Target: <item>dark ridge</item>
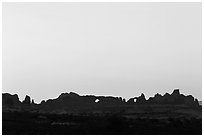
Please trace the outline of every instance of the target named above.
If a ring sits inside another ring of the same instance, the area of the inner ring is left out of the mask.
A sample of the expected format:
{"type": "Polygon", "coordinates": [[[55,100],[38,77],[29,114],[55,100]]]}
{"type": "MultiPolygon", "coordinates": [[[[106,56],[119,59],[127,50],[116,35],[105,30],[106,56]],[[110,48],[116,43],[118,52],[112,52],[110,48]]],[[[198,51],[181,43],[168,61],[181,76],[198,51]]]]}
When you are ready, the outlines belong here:
{"type": "Polygon", "coordinates": [[[30,96],[26,95],[25,99],[21,102],[19,99],[17,94],[12,95],[8,93],[2,93],[2,134],[5,135],[79,135],[202,135],[202,106],[200,106],[198,100],[191,95],[186,95],[180,94],[179,89],[175,89],[171,94],[167,93],[163,95],[157,94],[147,100],[143,93],[137,97],[133,97],[127,100],[121,97],[85,95],[83,96],[73,92],[67,93],[63,93],[54,99],[42,100],[40,104],[36,104],[30,96]]]}
{"type": "Polygon", "coordinates": [[[20,103],[19,98],[17,94],[12,95],[8,93],[3,93],[2,96],[2,106],[5,107],[3,106],[8,107],[17,106],[21,104],[21,101],[20,103]]]}
{"type": "Polygon", "coordinates": [[[40,107],[42,110],[42,108],[53,109],[68,109],[82,107],[96,107],[124,105],[159,105],[185,105],[194,108],[196,108],[200,106],[198,100],[193,97],[192,95],[188,95],[186,96],[182,94],[180,94],[179,89],[175,89],[172,93],[172,94],[167,93],[163,95],[163,96],[157,93],[154,97],[150,97],[149,99],[146,99],[144,94],[142,93],[139,97],[135,97],[131,98],[126,102],[122,97],[104,96],[99,96],[89,95],[81,96],[76,93],[72,92],[68,93],[63,93],[57,98],[53,99],[49,99],[46,101],[42,100],[40,104],[35,104],[33,99],[32,102],[30,96],[26,95],[25,99],[21,102],[20,102],[17,94],[13,95],[11,95],[8,93],[3,93],[2,96],[2,101],[3,107],[11,107],[27,105],[36,105],[40,107]],[[97,102],[95,101],[98,100],[97,102]]]}

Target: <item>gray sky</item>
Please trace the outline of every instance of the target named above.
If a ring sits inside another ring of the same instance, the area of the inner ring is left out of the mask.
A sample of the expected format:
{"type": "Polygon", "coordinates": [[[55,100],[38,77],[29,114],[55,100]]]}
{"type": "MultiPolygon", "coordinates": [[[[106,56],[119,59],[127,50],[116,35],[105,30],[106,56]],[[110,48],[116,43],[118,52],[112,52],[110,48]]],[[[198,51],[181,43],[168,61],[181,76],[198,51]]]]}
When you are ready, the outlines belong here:
{"type": "Polygon", "coordinates": [[[34,98],[36,102],[40,102],[42,99],[55,98],[61,93],[67,91],[75,91],[79,94],[109,95],[120,96],[127,98],[135,96],[139,96],[142,92],[148,97],[152,96],[158,92],[162,94],[166,92],[171,93],[174,88],[181,88],[181,93],[190,94],[201,100],[202,86],[202,57],[201,3],[3,3],[3,69],[3,92],[16,93],[23,99],[26,94],[34,98]]]}

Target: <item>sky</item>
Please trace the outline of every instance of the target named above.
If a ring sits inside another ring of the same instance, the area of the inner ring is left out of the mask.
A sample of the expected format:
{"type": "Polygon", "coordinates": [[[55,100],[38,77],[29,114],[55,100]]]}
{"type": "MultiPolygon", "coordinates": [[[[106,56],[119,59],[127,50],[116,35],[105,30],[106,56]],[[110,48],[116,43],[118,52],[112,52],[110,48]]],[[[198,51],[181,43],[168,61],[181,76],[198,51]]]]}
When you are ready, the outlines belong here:
{"type": "Polygon", "coordinates": [[[6,92],[19,95],[20,100],[24,99],[26,94],[32,97],[36,102],[58,97],[61,93],[73,91],[81,95],[96,95],[119,96],[127,98],[138,96],[143,92],[147,99],[157,93],[163,94],[167,92],[171,94],[174,88],[179,88],[181,93],[188,95],[192,95],[200,100],[202,97],[202,32],[201,3],[30,3],[19,3],[3,3],[2,8],[2,41],[2,92],[6,92]]]}

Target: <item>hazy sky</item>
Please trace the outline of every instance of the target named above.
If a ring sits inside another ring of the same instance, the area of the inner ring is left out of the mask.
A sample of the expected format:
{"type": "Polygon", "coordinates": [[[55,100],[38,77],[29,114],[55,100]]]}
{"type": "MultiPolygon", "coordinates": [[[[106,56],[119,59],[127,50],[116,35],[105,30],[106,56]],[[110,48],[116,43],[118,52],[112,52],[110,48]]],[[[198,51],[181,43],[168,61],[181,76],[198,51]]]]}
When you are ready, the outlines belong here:
{"type": "Polygon", "coordinates": [[[201,101],[202,85],[202,40],[201,36],[202,32],[201,27],[201,3],[3,3],[3,60],[2,64],[3,78],[3,92],[17,93],[22,101],[26,94],[34,98],[36,102],[40,102],[42,99],[55,98],[63,92],[68,91],[75,91],[80,95],[88,94],[121,96],[126,98],[138,96],[143,92],[148,97],[152,96],[158,92],[163,95],[166,92],[171,93],[174,88],[180,88],[182,94],[191,94],[201,101]]]}

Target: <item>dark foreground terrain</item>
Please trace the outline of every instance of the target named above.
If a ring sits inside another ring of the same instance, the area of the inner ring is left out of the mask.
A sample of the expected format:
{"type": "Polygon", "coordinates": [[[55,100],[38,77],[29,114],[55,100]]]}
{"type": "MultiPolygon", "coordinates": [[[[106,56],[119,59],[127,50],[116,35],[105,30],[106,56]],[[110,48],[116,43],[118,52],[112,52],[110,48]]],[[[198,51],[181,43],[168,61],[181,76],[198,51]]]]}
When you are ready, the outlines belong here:
{"type": "Polygon", "coordinates": [[[197,99],[190,95],[186,96],[180,93],[178,89],[171,94],[166,93],[165,95],[156,94],[154,97],[150,97],[147,101],[143,93],[141,96],[131,98],[127,101],[119,97],[110,97],[87,95],[89,96],[81,96],[75,93],[63,93],[58,98],[45,101],[43,101],[39,104],[34,103],[34,100],[31,101],[30,97],[26,96],[24,101],[19,101],[18,95],[11,95],[7,93],[3,94],[2,99],[2,131],[3,135],[72,135],[70,134],[79,135],[153,135],[202,135],[202,108],[197,99]]]}
{"type": "Polygon", "coordinates": [[[61,114],[45,114],[25,112],[3,112],[3,135],[7,134],[8,135],[21,135],[26,134],[28,135],[33,134],[37,135],[48,134],[50,135],[55,134],[60,134],[64,135],[68,134],[83,135],[88,134],[97,135],[120,134],[151,135],[156,135],[154,134],[163,135],[202,135],[202,120],[197,118],[192,117],[186,118],[183,116],[174,117],[170,116],[169,117],[160,119],[161,118],[129,117],[121,116],[116,114],[112,115],[111,114],[101,115],[83,115],[61,114]]]}

